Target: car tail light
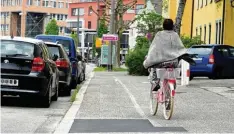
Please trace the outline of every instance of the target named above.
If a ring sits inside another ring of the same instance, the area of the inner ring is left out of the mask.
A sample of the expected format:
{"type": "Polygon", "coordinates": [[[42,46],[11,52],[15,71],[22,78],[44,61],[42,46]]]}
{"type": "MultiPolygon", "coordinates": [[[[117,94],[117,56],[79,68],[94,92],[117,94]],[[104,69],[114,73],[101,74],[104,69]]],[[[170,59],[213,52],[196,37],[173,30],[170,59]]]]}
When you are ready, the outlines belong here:
{"type": "Polygon", "coordinates": [[[57,67],[64,68],[68,68],[69,66],[68,62],[65,60],[57,60],[56,63],[57,67]]]}
{"type": "Polygon", "coordinates": [[[32,70],[32,71],[39,72],[43,70],[45,66],[45,64],[42,58],[41,57],[37,57],[33,59],[32,70]]]}
{"type": "Polygon", "coordinates": [[[209,56],[209,64],[214,64],[214,55],[213,54],[209,56]]]}

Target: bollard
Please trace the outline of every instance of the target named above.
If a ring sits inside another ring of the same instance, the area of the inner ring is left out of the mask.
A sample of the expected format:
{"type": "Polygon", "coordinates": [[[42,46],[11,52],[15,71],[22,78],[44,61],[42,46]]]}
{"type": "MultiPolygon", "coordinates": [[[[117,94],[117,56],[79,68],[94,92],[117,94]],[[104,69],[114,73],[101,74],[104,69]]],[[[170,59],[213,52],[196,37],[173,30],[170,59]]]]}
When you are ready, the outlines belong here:
{"type": "Polygon", "coordinates": [[[181,62],[181,84],[182,86],[187,85],[189,85],[190,73],[190,64],[187,62],[183,60],[181,62]]]}

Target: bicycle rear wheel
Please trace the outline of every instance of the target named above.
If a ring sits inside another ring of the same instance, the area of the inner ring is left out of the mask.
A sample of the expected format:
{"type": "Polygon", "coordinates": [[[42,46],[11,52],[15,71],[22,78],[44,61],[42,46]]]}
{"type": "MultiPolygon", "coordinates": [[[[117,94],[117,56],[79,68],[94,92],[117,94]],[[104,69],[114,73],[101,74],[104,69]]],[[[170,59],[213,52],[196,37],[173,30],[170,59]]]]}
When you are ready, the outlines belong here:
{"type": "Polygon", "coordinates": [[[170,89],[170,87],[168,83],[167,82],[165,89],[164,88],[165,101],[163,105],[163,109],[164,117],[166,120],[170,120],[172,116],[173,112],[174,104],[174,96],[173,98],[171,91],[174,89],[170,89]]]}
{"type": "Polygon", "coordinates": [[[155,84],[151,84],[150,95],[150,114],[154,116],[155,115],[156,115],[158,108],[157,93],[158,92],[153,92],[153,90],[156,85],[155,84]]]}

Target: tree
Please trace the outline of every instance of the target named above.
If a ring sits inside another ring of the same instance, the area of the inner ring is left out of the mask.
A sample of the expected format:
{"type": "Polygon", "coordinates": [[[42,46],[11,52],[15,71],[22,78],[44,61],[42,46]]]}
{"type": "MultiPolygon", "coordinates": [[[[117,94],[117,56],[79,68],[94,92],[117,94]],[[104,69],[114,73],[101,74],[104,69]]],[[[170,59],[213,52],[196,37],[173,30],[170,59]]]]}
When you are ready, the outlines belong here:
{"type": "Polygon", "coordinates": [[[59,28],[55,19],[53,19],[46,25],[46,29],[45,34],[50,35],[58,35],[59,33],[59,28]]]}
{"type": "Polygon", "coordinates": [[[179,3],[179,7],[178,7],[176,19],[175,26],[174,30],[179,34],[177,35],[180,35],[181,25],[183,15],[186,2],[186,0],[180,0],[179,3]]]}
{"type": "MultiPolygon", "coordinates": [[[[97,32],[98,30],[97,36],[98,38],[102,38],[103,34],[109,33],[108,32],[108,28],[106,24],[104,18],[103,20],[103,15],[100,20],[100,23],[98,28],[96,29],[98,29],[97,32]]],[[[95,40],[94,38],[94,42],[92,48],[93,54],[93,56],[94,58],[97,51],[98,55],[102,54],[101,53],[101,48],[96,48],[95,40]]]]}
{"type": "MultiPolygon", "coordinates": [[[[156,11],[151,11],[149,12],[143,11],[143,13],[137,16],[137,26],[136,28],[138,29],[139,33],[143,34],[143,36],[147,36],[145,35],[150,34],[152,38],[157,32],[162,30],[163,17],[155,12],[156,11]]],[[[151,38],[151,40],[153,39],[151,38]]]]}
{"type": "Polygon", "coordinates": [[[79,42],[78,36],[77,38],[77,33],[73,31],[70,36],[71,37],[72,37],[75,42],[76,46],[77,49],[79,42]]]}
{"type": "MultiPolygon", "coordinates": [[[[129,0],[129,2],[127,3],[123,3],[123,0],[116,0],[116,5],[114,10],[115,22],[114,27],[115,32],[113,33],[117,33],[119,37],[119,39],[116,45],[116,66],[119,67],[120,65],[120,41],[122,37],[123,32],[128,29],[131,24],[135,22],[136,19],[132,20],[128,22],[124,23],[123,18],[123,16],[127,10],[131,9],[136,5],[137,1],[138,0],[129,0]]],[[[108,1],[102,1],[105,6],[106,6],[104,14],[102,15],[102,19],[104,19],[108,24],[110,21],[110,14],[105,14],[111,9],[111,5],[110,0],[108,1]]],[[[100,19],[101,17],[99,16],[101,16],[97,11],[93,10],[92,6],[90,6],[90,8],[100,19]]]]}
{"type": "Polygon", "coordinates": [[[198,45],[205,44],[203,41],[202,42],[200,36],[196,36],[191,38],[187,36],[182,35],[181,38],[182,41],[184,46],[187,48],[189,48],[194,45],[198,45]]]}
{"type": "Polygon", "coordinates": [[[100,22],[97,35],[98,35],[99,38],[102,38],[103,34],[109,33],[108,32],[108,28],[105,23],[105,20],[104,19],[100,19],[100,22]]]}

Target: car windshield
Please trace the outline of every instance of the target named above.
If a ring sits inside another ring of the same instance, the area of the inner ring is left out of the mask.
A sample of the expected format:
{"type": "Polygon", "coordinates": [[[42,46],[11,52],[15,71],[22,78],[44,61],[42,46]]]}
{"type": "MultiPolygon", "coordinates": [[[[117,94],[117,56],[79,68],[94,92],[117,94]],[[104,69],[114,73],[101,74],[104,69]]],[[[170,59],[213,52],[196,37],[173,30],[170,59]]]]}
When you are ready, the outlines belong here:
{"type": "Polygon", "coordinates": [[[34,44],[20,41],[2,40],[1,41],[0,45],[1,47],[1,55],[5,55],[18,57],[22,56],[27,57],[33,57],[34,51],[34,44]]]}
{"type": "Polygon", "coordinates": [[[62,55],[60,53],[59,47],[50,45],[47,45],[50,53],[51,53],[52,57],[54,55],[56,55],[60,58],[62,58],[62,55]]]}
{"type": "Polygon", "coordinates": [[[55,40],[58,41],[60,45],[61,44],[62,44],[66,52],[69,53],[70,45],[71,42],[68,40],[59,39],[55,40]]]}
{"type": "Polygon", "coordinates": [[[191,54],[205,55],[209,55],[211,53],[212,49],[212,47],[210,46],[195,46],[197,47],[193,47],[188,50],[188,53],[191,54]]]}

